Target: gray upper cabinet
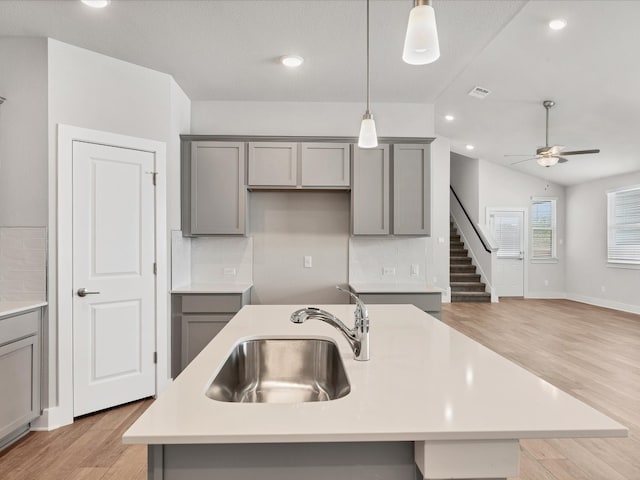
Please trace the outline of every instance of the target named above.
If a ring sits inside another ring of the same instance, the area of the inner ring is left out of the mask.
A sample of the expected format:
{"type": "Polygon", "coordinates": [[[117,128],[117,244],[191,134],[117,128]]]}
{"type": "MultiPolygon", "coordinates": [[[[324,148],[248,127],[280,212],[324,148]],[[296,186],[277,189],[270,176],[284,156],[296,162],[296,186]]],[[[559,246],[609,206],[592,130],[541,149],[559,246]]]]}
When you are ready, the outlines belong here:
{"type": "Polygon", "coordinates": [[[373,149],[361,149],[354,145],[352,187],[352,235],[398,235],[429,236],[431,219],[431,187],[430,148],[428,144],[394,144],[392,152],[392,162],[389,158],[389,146],[383,145],[373,149]]]}
{"type": "Polygon", "coordinates": [[[248,183],[250,186],[273,187],[295,187],[297,183],[298,155],[299,144],[286,142],[252,142],[248,144],[249,151],[248,164],[249,175],[248,176],[248,183]]]}
{"type": "Polygon", "coordinates": [[[343,143],[302,143],[300,152],[301,176],[301,187],[350,187],[350,145],[343,143]]]}
{"type": "Polygon", "coordinates": [[[390,183],[389,145],[381,145],[371,149],[361,149],[354,145],[352,187],[351,193],[352,225],[352,234],[357,235],[388,235],[390,231],[389,189],[390,183]]]}
{"type": "Polygon", "coordinates": [[[431,184],[430,149],[428,145],[420,144],[396,144],[393,148],[393,234],[398,235],[415,235],[426,236],[430,235],[431,217],[431,184]]]}
{"type": "Polygon", "coordinates": [[[189,236],[202,235],[242,235],[246,233],[246,215],[247,193],[245,182],[245,142],[222,142],[194,141],[183,146],[182,171],[182,233],[189,236]]]}

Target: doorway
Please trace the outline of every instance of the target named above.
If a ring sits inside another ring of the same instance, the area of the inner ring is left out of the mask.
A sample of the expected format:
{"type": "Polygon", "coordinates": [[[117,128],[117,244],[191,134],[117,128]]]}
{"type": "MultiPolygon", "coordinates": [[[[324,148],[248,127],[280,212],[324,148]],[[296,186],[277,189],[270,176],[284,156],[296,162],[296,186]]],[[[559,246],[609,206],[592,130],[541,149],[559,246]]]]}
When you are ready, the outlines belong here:
{"type": "Polygon", "coordinates": [[[166,199],[166,145],[162,142],[58,124],[58,146],[51,202],[57,206],[50,221],[50,247],[55,253],[50,260],[51,283],[49,331],[58,332],[49,341],[51,353],[48,357],[50,377],[49,397],[58,400],[47,408],[39,421],[38,429],[50,429],[72,423],[75,416],[160,392],[170,384],[168,309],[166,199]],[[82,375],[97,397],[104,393],[98,389],[116,380],[126,382],[110,386],[105,403],[80,401],[76,409],[75,377],[82,375]],[[88,169],[76,179],[75,162],[83,156],[91,159],[88,169]],[[83,215],[88,228],[83,237],[77,237],[73,227],[83,215]],[[85,352],[77,351],[74,340],[76,332],[84,336],[85,352]],[[142,391],[137,391],[130,379],[145,378],[142,391]],[[151,295],[151,304],[136,299],[136,288],[144,290],[140,298],[151,295]],[[75,365],[83,355],[85,372],[76,372],[75,365]],[[76,313],[89,319],[84,327],[74,319],[76,313]],[[142,200],[142,191],[152,190],[152,200],[142,200]],[[149,237],[152,248],[148,250],[135,242],[146,243],[149,237]],[[104,220],[94,218],[96,212],[105,215],[104,220]],[[118,152],[132,156],[128,159],[118,157],[118,152]],[[104,186],[119,184],[112,192],[104,186]],[[143,227],[132,226],[136,217],[143,227]],[[75,189],[78,185],[86,189],[84,193],[75,189]],[[116,343],[120,353],[116,354],[112,350],[116,343]],[[128,284],[136,278],[140,285],[128,284]],[[142,215],[152,218],[142,222],[142,215]],[[88,198],[94,203],[89,209],[88,198]],[[148,283],[149,271],[153,281],[148,283]]]}
{"type": "Polygon", "coordinates": [[[490,227],[491,232],[499,247],[497,254],[495,278],[494,283],[498,297],[524,297],[525,263],[525,240],[524,229],[526,213],[524,209],[512,208],[487,208],[487,222],[490,227]]]}

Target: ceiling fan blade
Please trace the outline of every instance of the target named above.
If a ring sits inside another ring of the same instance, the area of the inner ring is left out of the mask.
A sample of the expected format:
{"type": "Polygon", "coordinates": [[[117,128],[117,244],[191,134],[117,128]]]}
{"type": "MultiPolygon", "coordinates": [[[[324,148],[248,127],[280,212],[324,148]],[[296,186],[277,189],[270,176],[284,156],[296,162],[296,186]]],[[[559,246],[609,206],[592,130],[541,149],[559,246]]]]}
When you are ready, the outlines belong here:
{"type": "Polygon", "coordinates": [[[558,157],[558,163],[564,163],[568,162],[568,159],[562,157],[558,157]]]}
{"type": "Polygon", "coordinates": [[[505,154],[504,157],[522,157],[524,156],[531,157],[531,154],[529,153],[527,154],[505,154]]]}
{"type": "Polygon", "coordinates": [[[595,154],[600,153],[600,149],[592,149],[588,150],[584,150],[574,151],[562,152],[562,155],[570,155],[589,154],[595,154]]]}
{"type": "Polygon", "coordinates": [[[534,160],[538,157],[531,157],[526,159],[520,160],[518,161],[510,164],[511,166],[515,165],[532,160],[534,160]]]}

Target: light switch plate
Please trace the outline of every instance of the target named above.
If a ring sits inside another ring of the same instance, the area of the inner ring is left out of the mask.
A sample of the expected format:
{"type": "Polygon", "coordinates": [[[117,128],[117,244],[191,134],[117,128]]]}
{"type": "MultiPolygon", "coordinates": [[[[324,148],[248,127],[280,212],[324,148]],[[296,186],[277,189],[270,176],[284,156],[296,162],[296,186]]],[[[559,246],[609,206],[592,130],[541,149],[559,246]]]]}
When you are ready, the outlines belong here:
{"type": "Polygon", "coordinates": [[[304,268],[312,268],[312,256],[304,256],[304,268]]]}
{"type": "Polygon", "coordinates": [[[236,274],[236,269],[232,267],[224,267],[223,270],[223,274],[226,276],[235,276],[236,274]]]}
{"type": "Polygon", "coordinates": [[[411,264],[410,272],[411,276],[418,276],[419,274],[419,264],[411,264]]]}

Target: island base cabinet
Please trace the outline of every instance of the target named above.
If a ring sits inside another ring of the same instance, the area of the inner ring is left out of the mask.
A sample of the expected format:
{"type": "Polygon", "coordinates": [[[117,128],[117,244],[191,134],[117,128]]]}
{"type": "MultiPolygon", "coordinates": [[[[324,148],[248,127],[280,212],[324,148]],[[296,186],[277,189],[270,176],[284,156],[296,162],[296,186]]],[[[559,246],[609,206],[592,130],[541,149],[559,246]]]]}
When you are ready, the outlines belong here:
{"type": "Polygon", "coordinates": [[[422,478],[415,464],[413,442],[351,442],[347,443],[236,444],[148,445],[148,480],[209,480],[213,479],[236,480],[369,480],[373,478],[391,480],[414,480],[422,478]]]}
{"type": "Polygon", "coordinates": [[[499,480],[519,476],[519,461],[520,455],[519,440],[505,440],[436,441],[421,441],[415,442],[415,459],[423,478],[427,479],[436,478],[499,480]]]}

